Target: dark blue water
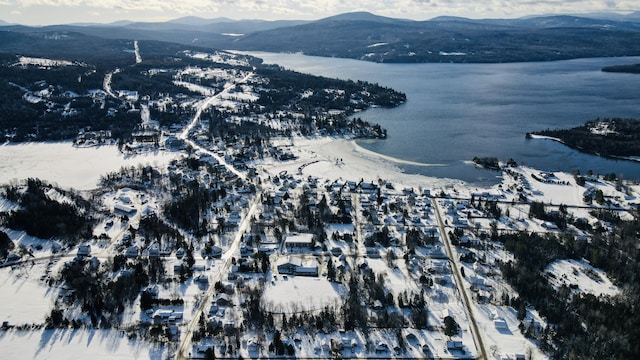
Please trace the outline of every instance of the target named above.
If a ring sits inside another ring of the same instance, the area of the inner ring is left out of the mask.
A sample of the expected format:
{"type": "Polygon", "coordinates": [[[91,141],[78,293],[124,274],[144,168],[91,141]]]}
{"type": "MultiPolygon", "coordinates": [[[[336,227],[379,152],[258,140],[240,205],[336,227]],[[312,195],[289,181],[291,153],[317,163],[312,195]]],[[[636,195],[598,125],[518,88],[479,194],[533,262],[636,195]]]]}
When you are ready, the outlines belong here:
{"type": "Polygon", "coordinates": [[[268,63],[277,63],[287,68],[302,72],[345,79],[364,80],[394,88],[407,94],[407,102],[396,109],[371,109],[357,115],[367,121],[378,123],[389,130],[387,140],[359,142],[363,147],[385,155],[415,162],[444,165],[439,167],[401,166],[408,172],[440,177],[455,178],[474,183],[490,183],[495,181],[495,173],[476,168],[468,163],[475,156],[490,156],[505,160],[512,158],[519,163],[549,171],[570,171],[574,170],[621,174],[626,178],[640,178],[640,163],[606,159],[580,153],[550,140],[525,140],[525,133],[550,128],[569,128],[599,117],[627,117],[640,118],[640,75],[607,73],[601,71],[601,67],[617,64],[640,63],[640,57],[584,59],[554,62],[498,64],[380,64],[344,59],[313,57],[296,54],[278,54],[256,53],[268,63]]]}

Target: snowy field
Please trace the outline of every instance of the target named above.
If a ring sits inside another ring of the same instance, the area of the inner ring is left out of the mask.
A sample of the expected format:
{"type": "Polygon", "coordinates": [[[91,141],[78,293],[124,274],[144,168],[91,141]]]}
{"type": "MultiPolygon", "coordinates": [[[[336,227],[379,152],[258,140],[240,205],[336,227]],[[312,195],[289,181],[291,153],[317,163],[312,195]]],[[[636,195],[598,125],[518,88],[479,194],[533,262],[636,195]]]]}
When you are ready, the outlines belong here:
{"type": "Polygon", "coordinates": [[[153,344],[134,338],[130,339],[117,330],[83,329],[55,329],[57,330],[17,331],[12,330],[0,332],[0,342],[2,350],[2,358],[7,359],[71,359],[114,360],[125,359],[129,360],[136,359],[167,359],[167,349],[161,346],[153,344]]]}
{"type": "Polygon", "coordinates": [[[165,152],[159,151],[136,156],[126,155],[119,152],[116,146],[105,146],[85,148],[73,147],[70,142],[57,142],[53,143],[35,143],[0,145],[0,184],[5,184],[15,179],[20,180],[33,177],[55,183],[64,188],[74,188],[78,190],[87,190],[96,188],[101,175],[118,170],[124,166],[137,166],[138,164],[158,166],[165,165],[178,156],[178,153],[165,152]]]}
{"type": "MultiPolygon", "coordinates": [[[[0,321],[7,321],[12,325],[35,324],[40,324],[44,323],[45,318],[49,315],[55,298],[58,294],[58,289],[49,287],[41,281],[41,277],[45,275],[45,264],[39,264],[34,266],[24,266],[18,267],[14,270],[10,267],[0,269],[0,308],[0,321]]],[[[3,345],[4,349],[4,342],[0,341],[3,345]]]]}
{"type": "Polygon", "coordinates": [[[343,285],[330,282],[323,278],[297,276],[275,275],[272,284],[266,286],[262,300],[268,307],[272,307],[276,311],[292,312],[304,310],[320,310],[325,306],[329,305],[334,306],[342,302],[342,300],[346,295],[346,290],[343,285]]]}

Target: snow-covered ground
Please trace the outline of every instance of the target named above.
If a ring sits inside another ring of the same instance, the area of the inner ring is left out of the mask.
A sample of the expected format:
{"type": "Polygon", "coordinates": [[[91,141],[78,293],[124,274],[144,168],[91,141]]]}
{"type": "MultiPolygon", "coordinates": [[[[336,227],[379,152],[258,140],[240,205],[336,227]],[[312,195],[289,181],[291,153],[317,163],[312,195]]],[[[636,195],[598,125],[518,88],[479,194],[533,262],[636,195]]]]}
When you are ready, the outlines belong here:
{"type": "Polygon", "coordinates": [[[277,312],[293,312],[303,310],[322,310],[323,307],[329,305],[334,306],[342,302],[346,295],[346,290],[343,285],[330,282],[324,278],[280,275],[275,275],[271,284],[266,286],[262,300],[268,307],[277,312]]]}
{"type": "Polygon", "coordinates": [[[130,359],[163,359],[167,358],[168,349],[163,346],[146,342],[136,338],[129,338],[118,330],[86,329],[58,329],[54,330],[22,331],[12,330],[0,332],[0,342],[2,346],[2,357],[8,359],[67,359],[71,358],[80,359],[107,360],[130,359]]]}
{"type": "Polygon", "coordinates": [[[0,269],[0,308],[0,321],[7,321],[13,325],[40,324],[44,323],[45,318],[49,315],[55,298],[58,294],[58,290],[48,286],[40,279],[46,275],[46,262],[34,265],[27,265],[18,267],[14,270],[9,267],[0,269]]]}
{"type": "Polygon", "coordinates": [[[33,65],[45,67],[64,66],[69,66],[74,64],[70,61],[64,60],[57,60],[42,58],[29,57],[21,56],[18,61],[15,65],[25,66],[28,65],[33,65]]]}
{"type": "Polygon", "coordinates": [[[546,273],[553,275],[547,277],[555,288],[566,286],[574,288],[576,292],[583,292],[590,293],[597,296],[604,295],[615,296],[621,292],[619,288],[613,284],[604,271],[594,267],[585,261],[580,261],[570,259],[566,260],[559,260],[552,263],[545,269],[546,273]]]}
{"type": "Polygon", "coordinates": [[[291,144],[289,151],[298,156],[297,160],[284,163],[258,163],[270,173],[275,174],[285,171],[294,174],[298,172],[298,168],[303,165],[302,174],[330,180],[343,179],[357,182],[363,179],[367,181],[382,179],[407,186],[430,188],[431,187],[442,187],[450,185],[463,185],[461,181],[452,179],[432,178],[403,172],[397,165],[405,162],[401,160],[388,157],[371,152],[357,145],[354,140],[326,138],[295,138],[292,143],[289,139],[282,140],[282,144],[291,144]]]}
{"type": "Polygon", "coordinates": [[[109,172],[118,171],[121,167],[143,165],[164,166],[177,157],[177,153],[158,151],[134,156],[121,154],[115,146],[106,146],[83,148],[73,147],[70,142],[34,143],[4,145],[0,146],[0,183],[5,184],[15,179],[20,180],[32,177],[55,183],[62,187],[86,190],[96,188],[100,177],[109,172]]]}
{"type": "MultiPolygon", "coordinates": [[[[472,193],[494,194],[504,200],[503,209],[509,208],[511,214],[502,218],[499,227],[540,231],[549,231],[534,219],[528,219],[528,204],[507,204],[516,198],[515,187],[522,187],[531,201],[584,207],[584,192],[591,187],[601,189],[606,197],[627,206],[634,198],[638,186],[630,186],[628,195],[616,190],[613,183],[588,178],[585,186],[577,186],[572,175],[563,173],[544,174],[537,170],[524,167],[512,168],[519,177],[505,175],[501,185],[486,190],[471,187],[458,180],[433,178],[405,173],[397,166],[402,160],[381,156],[361,148],[353,140],[325,138],[274,140],[298,157],[294,160],[280,163],[268,158],[255,164],[262,171],[275,175],[285,171],[303,178],[310,176],[331,181],[375,181],[382,179],[393,183],[396,189],[407,187],[453,191],[461,198],[469,198],[472,193]]],[[[179,154],[160,152],[130,157],[120,154],[115,146],[88,148],[73,148],[70,143],[32,143],[0,146],[0,184],[13,180],[34,177],[79,189],[93,189],[102,174],[141,163],[163,166],[179,154]]],[[[8,358],[38,358],[46,354],[52,359],[67,351],[99,358],[165,358],[167,350],[144,342],[127,339],[126,335],[117,331],[83,330],[69,330],[20,332],[16,330],[0,333],[0,345],[8,358]]],[[[27,266],[14,270],[7,268],[0,270],[0,310],[0,320],[9,320],[11,324],[40,323],[50,310],[57,291],[45,287],[40,277],[46,274],[45,263],[37,263],[33,269],[27,266]]],[[[320,308],[340,301],[346,293],[344,286],[329,282],[324,276],[317,278],[289,276],[286,280],[278,273],[276,277],[269,278],[263,296],[265,303],[282,303],[282,311],[320,308]]],[[[521,354],[536,346],[522,335],[513,309],[490,304],[481,304],[474,307],[475,318],[486,346],[500,355],[521,354]]],[[[603,272],[583,262],[562,260],[550,265],[547,271],[570,286],[576,284],[577,290],[596,294],[615,295],[620,293],[603,272]]],[[[462,327],[462,340],[466,349],[473,354],[476,350],[467,321],[467,315],[448,274],[444,275],[446,285],[438,285],[427,294],[430,324],[439,324],[445,311],[452,313],[462,327]]],[[[396,298],[401,291],[420,291],[402,260],[396,260],[397,267],[388,266],[386,259],[367,259],[368,264],[376,274],[384,274],[385,286],[396,298]]],[[[158,204],[152,199],[142,198],[143,193],[124,188],[103,195],[104,205],[111,209],[117,204],[135,207],[137,214],[157,210],[158,204]]],[[[184,307],[185,323],[190,320],[204,295],[203,289],[192,282],[160,289],[168,297],[180,296],[185,299],[184,307]]],[[[429,344],[435,356],[449,357],[442,347],[446,340],[440,330],[426,331],[406,330],[416,334],[416,340],[409,340],[409,355],[419,357],[423,344],[429,344]]],[[[107,219],[94,233],[99,236],[103,231],[112,238],[122,233],[127,226],[117,219],[107,219]]],[[[333,225],[326,231],[329,239],[333,233],[355,233],[353,225],[333,225]]],[[[373,334],[371,338],[392,345],[394,336],[380,331],[373,334]]],[[[588,209],[571,208],[572,215],[588,217],[588,209]]],[[[481,275],[473,267],[464,265],[468,278],[481,275]]],[[[222,264],[214,265],[197,258],[197,265],[218,269],[222,264]]],[[[348,254],[352,251],[345,243],[336,240],[335,245],[348,254]]],[[[475,219],[485,230],[493,219],[475,219]]],[[[309,343],[306,354],[313,354],[320,343],[309,343]]],[[[534,311],[527,311],[533,321],[543,324],[534,311]]],[[[24,238],[20,245],[27,247],[36,240],[24,238]]],[[[0,209],[10,209],[16,205],[6,202],[0,204],[0,209]]],[[[496,251],[491,257],[504,259],[507,254],[496,251]]],[[[498,284],[486,276],[487,283],[497,288],[498,284]]],[[[360,348],[353,354],[371,355],[360,348]]],[[[15,240],[22,236],[11,231],[10,237],[15,240]]],[[[536,360],[545,357],[534,349],[536,360]]],[[[139,318],[140,313],[132,313],[129,319],[139,318]]],[[[454,209],[457,204],[451,201],[447,208],[454,209]]],[[[52,193],[53,197],[60,198],[60,194],[52,193]]]]}

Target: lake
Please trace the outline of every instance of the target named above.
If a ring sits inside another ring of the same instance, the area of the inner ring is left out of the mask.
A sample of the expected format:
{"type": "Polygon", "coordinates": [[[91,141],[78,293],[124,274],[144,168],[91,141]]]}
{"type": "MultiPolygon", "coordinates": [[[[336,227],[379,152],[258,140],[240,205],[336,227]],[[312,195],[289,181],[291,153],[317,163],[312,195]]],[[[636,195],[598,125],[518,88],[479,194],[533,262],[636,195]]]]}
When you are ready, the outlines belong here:
{"type": "Polygon", "coordinates": [[[378,153],[408,161],[439,166],[423,166],[401,165],[406,172],[457,179],[472,183],[488,185],[496,182],[497,173],[476,168],[469,162],[476,156],[491,156],[503,160],[513,159],[519,163],[547,171],[566,171],[579,170],[584,173],[590,170],[600,174],[613,172],[626,178],[640,179],[640,163],[628,161],[605,159],[577,152],[551,140],[525,139],[525,133],[538,130],[573,127],[597,118],[630,117],[640,119],[640,75],[601,72],[601,68],[609,65],[639,63],[640,57],[580,59],[566,61],[496,64],[380,64],[347,59],[314,57],[297,54],[260,53],[250,53],[263,58],[266,63],[275,63],[296,71],[344,79],[363,80],[394,88],[407,94],[407,102],[395,109],[373,108],[357,115],[364,120],[380,124],[388,130],[388,139],[359,141],[359,145],[378,153]]]}

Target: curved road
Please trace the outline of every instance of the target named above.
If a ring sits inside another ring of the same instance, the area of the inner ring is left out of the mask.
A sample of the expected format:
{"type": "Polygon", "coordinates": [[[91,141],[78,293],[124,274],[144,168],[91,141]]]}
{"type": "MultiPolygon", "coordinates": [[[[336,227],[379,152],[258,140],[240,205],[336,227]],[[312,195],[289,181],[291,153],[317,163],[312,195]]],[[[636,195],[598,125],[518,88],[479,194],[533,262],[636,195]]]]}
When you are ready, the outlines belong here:
{"type": "MultiPolygon", "coordinates": [[[[212,274],[209,278],[210,285],[206,294],[200,302],[194,315],[187,327],[187,331],[182,338],[175,358],[181,360],[188,359],[190,353],[188,349],[192,346],[193,333],[197,330],[200,318],[202,315],[206,306],[211,298],[215,293],[215,288],[212,284],[222,280],[224,275],[228,273],[232,263],[233,256],[239,249],[244,232],[249,228],[252,218],[258,207],[261,191],[257,189],[256,194],[252,200],[248,211],[237,229],[236,234],[232,243],[222,257],[224,261],[221,265],[215,267],[212,274]]],[[[231,172],[244,180],[248,180],[247,175],[239,171],[216,153],[204,148],[195,142],[188,138],[189,133],[193,127],[197,124],[203,111],[212,104],[214,100],[239,83],[245,83],[254,73],[249,73],[238,82],[227,84],[222,91],[202,101],[198,104],[196,112],[192,120],[177,137],[188,143],[194,149],[211,156],[224,166],[231,172]]]]}

